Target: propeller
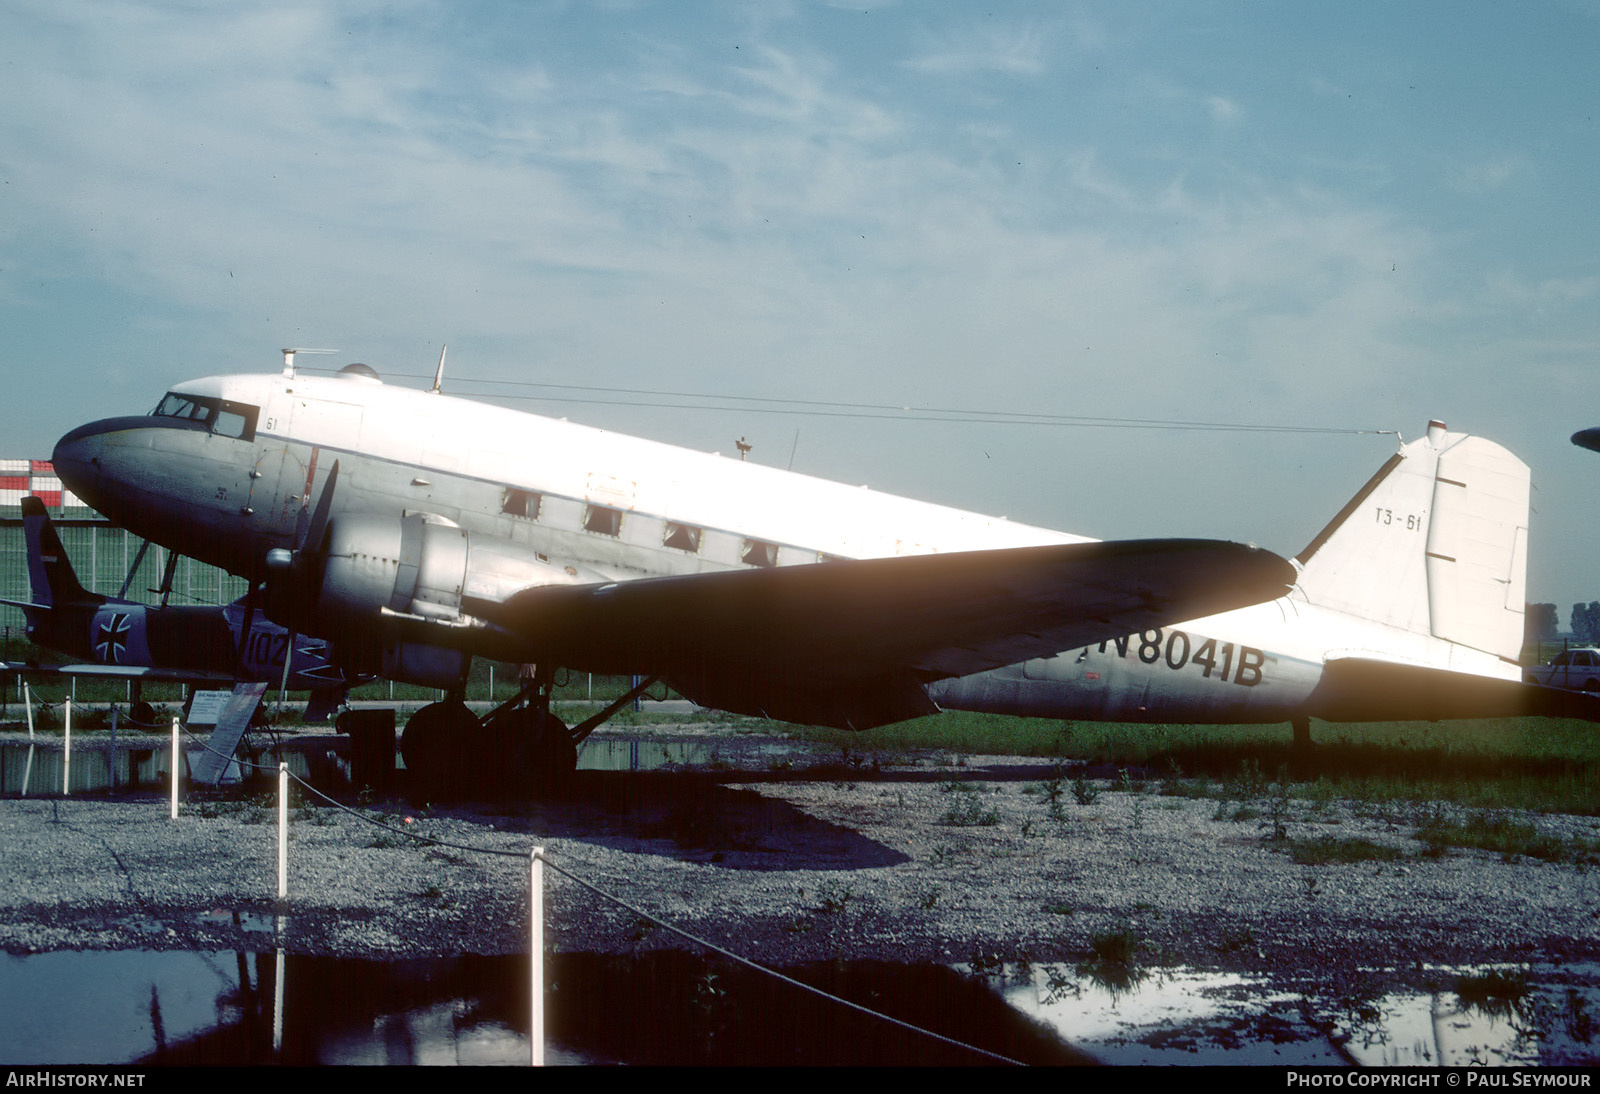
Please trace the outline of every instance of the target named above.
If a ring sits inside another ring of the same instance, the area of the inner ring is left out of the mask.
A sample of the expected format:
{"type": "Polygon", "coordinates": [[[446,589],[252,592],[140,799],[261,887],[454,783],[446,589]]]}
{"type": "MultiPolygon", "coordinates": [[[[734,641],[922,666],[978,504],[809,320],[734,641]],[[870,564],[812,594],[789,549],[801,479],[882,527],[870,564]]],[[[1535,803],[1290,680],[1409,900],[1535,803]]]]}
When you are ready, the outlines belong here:
{"type": "Polygon", "coordinates": [[[340,464],[335,460],[313,508],[308,512],[303,505],[297,518],[294,549],[276,548],[268,551],[266,558],[269,597],[282,617],[278,621],[287,627],[296,628],[308,620],[316,601],[326,543],[326,536],[340,464]]]}

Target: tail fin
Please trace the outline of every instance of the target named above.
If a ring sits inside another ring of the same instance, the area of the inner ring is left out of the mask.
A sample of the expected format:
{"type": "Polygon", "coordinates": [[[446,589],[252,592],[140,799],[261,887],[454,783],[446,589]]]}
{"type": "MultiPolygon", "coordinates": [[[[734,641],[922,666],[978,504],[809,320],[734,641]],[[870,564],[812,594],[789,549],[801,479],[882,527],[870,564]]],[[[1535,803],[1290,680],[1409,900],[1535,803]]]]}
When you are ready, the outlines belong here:
{"type": "Polygon", "coordinates": [[[43,502],[35,496],[26,496],[20,501],[28,550],[28,560],[32,598],[36,605],[52,607],[103,603],[106,597],[89,592],[79,582],[43,502]]]}
{"type": "Polygon", "coordinates": [[[1430,422],[1426,436],[1403,446],[1296,559],[1302,570],[1297,586],[1311,603],[1478,650],[1515,663],[1524,638],[1525,580],[1530,482],[1529,468],[1503,447],[1481,438],[1447,432],[1441,422],[1430,422]]]}

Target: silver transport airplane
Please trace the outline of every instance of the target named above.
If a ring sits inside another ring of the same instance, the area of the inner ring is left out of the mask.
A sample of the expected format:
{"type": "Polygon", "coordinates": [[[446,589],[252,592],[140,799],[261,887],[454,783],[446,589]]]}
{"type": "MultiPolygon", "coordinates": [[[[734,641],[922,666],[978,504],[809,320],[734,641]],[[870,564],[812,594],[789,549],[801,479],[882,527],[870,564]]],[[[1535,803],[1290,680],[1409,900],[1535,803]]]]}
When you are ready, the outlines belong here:
{"type": "Polygon", "coordinates": [[[1424,436],[1404,445],[1292,563],[1248,545],[1182,539],[1102,542],[452,397],[383,384],[370,367],[351,364],[332,377],[300,375],[287,349],[281,373],[208,377],[175,385],[148,414],[93,422],[66,433],[53,452],[56,473],[81,499],[135,534],[250,579],[255,606],[289,630],[325,639],[343,670],[442,687],[450,697],[411,716],[401,748],[425,793],[445,793],[484,770],[533,789],[572,769],[576,743],[656,679],[707,707],[860,730],[949,708],[1072,718],[1222,723],[1291,721],[1306,741],[1310,717],[1351,720],[1567,712],[1549,690],[1520,684],[1529,469],[1501,446],[1430,423],[1424,436]],[[559,668],[644,677],[636,692],[570,730],[548,712],[552,679],[559,668]],[[459,700],[472,656],[536,665],[518,699],[479,720],[459,700]]]}

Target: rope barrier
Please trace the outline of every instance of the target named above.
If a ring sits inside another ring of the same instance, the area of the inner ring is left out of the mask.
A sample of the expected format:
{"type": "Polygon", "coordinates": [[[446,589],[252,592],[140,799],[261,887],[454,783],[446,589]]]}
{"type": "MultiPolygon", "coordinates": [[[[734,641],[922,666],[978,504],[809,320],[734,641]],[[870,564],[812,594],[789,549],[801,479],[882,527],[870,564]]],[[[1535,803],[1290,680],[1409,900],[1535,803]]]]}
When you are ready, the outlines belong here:
{"type": "MultiPolygon", "coordinates": [[[[745,968],[822,999],[914,1034],[1008,1065],[1025,1066],[1022,1062],[915,1025],[833,994],[767,967],[680,927],[603,889],[552,860],[547,852],[540,850],[533,855],[552,870],[585,889],[638,917],[745,968]]],[[[444,847],[463,852],[527,860],[530,853],[456,842],[424,835],[386,824],[329,796],[285,767],[266,765],[229,755],[223,759],[239,762],[241,768],[267,773],[281,773],[315,798],[369,826],[409,839],[420,845],[444,847]]],[[[221,756],[185,726],[182,731],[192,746],[221,756]]]]}
{"type": "MultiPolygon", "coordinates": [[[[541,850],[536,857],[554,871],[605,900],[690,942],[751,970],[823,999],[904,1030],[1008,1065],[1025,1066],[1022,1062],[906,1022],[830,993],[774,970],[694,934],[612,894],[553,861],[547,852],[541,850]]],[[[411,839],[419,844],[445,847],[465,852],[523,859],[530,857],[526,851],[514,851],[453,842],[406,831],[377,821],[333,799],[292,772],[287,776],[302,788],[334,807],[374,827],[411,839]]],[[[267,770],[261,765],[240,761],[250,767],[267,770]]]]}

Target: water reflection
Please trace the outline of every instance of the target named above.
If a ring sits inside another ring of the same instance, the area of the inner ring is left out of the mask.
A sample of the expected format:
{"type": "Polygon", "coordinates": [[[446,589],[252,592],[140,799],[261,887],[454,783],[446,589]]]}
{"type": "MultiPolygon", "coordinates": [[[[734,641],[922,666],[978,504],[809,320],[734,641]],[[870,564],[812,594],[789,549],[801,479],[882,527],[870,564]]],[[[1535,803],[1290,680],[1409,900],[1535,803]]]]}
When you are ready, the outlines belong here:
{"type": "MultiPolygon", "coordinates": [[[[1575,1064],[1600,1062],[1600,967],[1427,972],[1440,986],[1340,996],[1236,973],[1116,968],[1100,960],[1073,966],[954,968],[867,961],[831,962],[788,971],[806,983],[1011,1059],[1032,1063],[1383,1065],[1575,1064]]],[[[0,1063],[292,1064],[524,1064],[529,1056],[525,958],[503,957],[383,961],[230,953],[74,952],[0,957],[0,1063]]],[[[724,962],[676,950],[631,955],[557,954],[548,963],[547,1061],[559,1064],[976,1064],[993,1060],[893,1027],[724,962]]]]}
{"type": "MultiPolygon", "coordinates": [[[[1351,996],[1239,974],[1177,969],[1139,969],[1097,959],[1074,967],[1044,966],[990,970],[985,977],[1018,1010],[1032,1014],[1099,1061],[1116,1064],[1234,1064],[1404,1066],[1493,1066],[1600,1063],[1600,966],[1571,966],[1558,970],[1422,970],[1439,985],[1429,990],[1400,987],[1351,996]]],[[[1374,984],[1389,979],[1374,973],[1374,984]]]]}
{"type": "MultiPolygon", "coordinates": [[[[159,953],[63,953],[4,958],[0,964],[0,1063],[258,1064],[521,1064],[529,1059],[525,958],[487,957],[386,962],[292,956],[159,953]]],[[[989,1062],[966,1049],[900,1030],[735,966],[672,950],[628,956],[560,953],[549,962],[547,1063],[715,1064],[968,1064],[989,1062]]],[[[1008,1007],[980,980],[940,966],[910,967],[877,962],[848,962],[792,970],[802,980],[1010,1057],[1037,1063],[1086,1062],[1055,1035],[1008,1007]]]]}

